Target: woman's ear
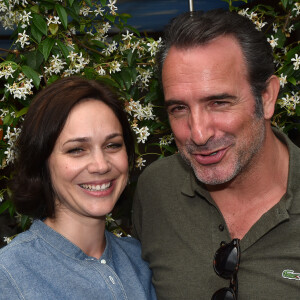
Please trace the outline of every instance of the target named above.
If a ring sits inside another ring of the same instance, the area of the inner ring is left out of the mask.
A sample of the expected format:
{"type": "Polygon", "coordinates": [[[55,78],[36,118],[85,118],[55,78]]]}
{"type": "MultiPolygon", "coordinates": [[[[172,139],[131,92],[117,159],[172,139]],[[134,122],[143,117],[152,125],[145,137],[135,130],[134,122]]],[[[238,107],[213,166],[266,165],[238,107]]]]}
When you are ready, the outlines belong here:
{"type": "Polygon", "coordinates": [[[266,89],[262,92],[262,100],[264,111],[264,117],[266,120],[270,120],[274,114],[275,106],[280,88],[280,83],[278,78],[276,75],[272,75],[268,80],[266,89]]]}

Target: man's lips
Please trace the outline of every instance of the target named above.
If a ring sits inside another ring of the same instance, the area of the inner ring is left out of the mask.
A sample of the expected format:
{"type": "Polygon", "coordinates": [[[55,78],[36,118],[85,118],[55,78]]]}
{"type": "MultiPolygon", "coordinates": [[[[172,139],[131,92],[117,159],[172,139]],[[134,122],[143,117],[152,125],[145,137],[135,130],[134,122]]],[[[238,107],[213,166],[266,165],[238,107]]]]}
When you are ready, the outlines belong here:
{"type": "Polygon", "coordinates": [[[229,147],[227,147],[213,152],[201,153],[192,153],[193,156],[198,163],[202,165],[207,165],[219,163],[222,159],[226,153],[229,147]]]}

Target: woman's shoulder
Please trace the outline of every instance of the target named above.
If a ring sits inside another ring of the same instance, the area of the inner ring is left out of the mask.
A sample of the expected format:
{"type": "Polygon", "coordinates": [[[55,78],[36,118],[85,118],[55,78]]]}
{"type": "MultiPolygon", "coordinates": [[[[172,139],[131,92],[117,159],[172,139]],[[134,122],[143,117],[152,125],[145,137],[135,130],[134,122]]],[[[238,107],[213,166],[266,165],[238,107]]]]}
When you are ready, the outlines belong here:
{"type": "Polygon", "coordinates": [[[6,259],[12,260],[10,259],[15,258],[17,258],[21,256],[23,256],[29,252],[24,252],[24,247],[25,245],[29,246],[30,244],[36,237],[31,231],[27,230],[27,231],[21,233],[14,237],[11,242],[2,248],[0,250],[0,260],[2,264],[6,259]]]}
{"type": "Polygon", "coordinates": [[[106,238],[108,238],[111,245],[111,247],[116,248],[116,247],[121,248],[126,251],[129,251],[135,253],[139,253],[140,255],[141,250],[141,246],[139,241],[138,240],[134,238],[129,236],[125,237],[122,237],[118,236],[111,232],[107,231],[106,232],[106,238]]]}

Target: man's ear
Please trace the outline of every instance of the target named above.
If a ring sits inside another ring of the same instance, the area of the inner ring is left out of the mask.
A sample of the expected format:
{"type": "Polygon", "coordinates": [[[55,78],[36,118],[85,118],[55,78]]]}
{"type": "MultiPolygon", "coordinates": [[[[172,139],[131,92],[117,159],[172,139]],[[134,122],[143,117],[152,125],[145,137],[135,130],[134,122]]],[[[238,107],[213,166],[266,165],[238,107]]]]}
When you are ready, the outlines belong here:
{"type": "Polygon", "coordinates": [[[262,96],[262,100],[264,111],[264,118],[269,121],[272,117],[274,113],[275,108],[275,104],[277,99],[280,88],[280,83],[278,78],[276,75],[272,75],[268,80],[266,89],[263,91],[262,96]]]}

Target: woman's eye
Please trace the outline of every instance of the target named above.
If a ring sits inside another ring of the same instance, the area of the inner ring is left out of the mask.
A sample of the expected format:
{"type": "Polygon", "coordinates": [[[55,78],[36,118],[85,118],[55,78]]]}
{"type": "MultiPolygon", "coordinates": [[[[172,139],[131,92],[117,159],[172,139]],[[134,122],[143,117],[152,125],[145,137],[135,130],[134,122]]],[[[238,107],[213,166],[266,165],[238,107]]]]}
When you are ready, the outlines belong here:
{"type": "Polygon", "coordinates": [[[107,145],[106,148],[109,149],[118,149],[122,147],[124,145],[121,143],[111,143],[107,145]]]}
{"type": "Polygon", "coordinates": [[[72,154],[79,154],[84,150],[82,148],[76,147],[78,148],[73,148],[68,150],[67,153],[72,154]]]}

